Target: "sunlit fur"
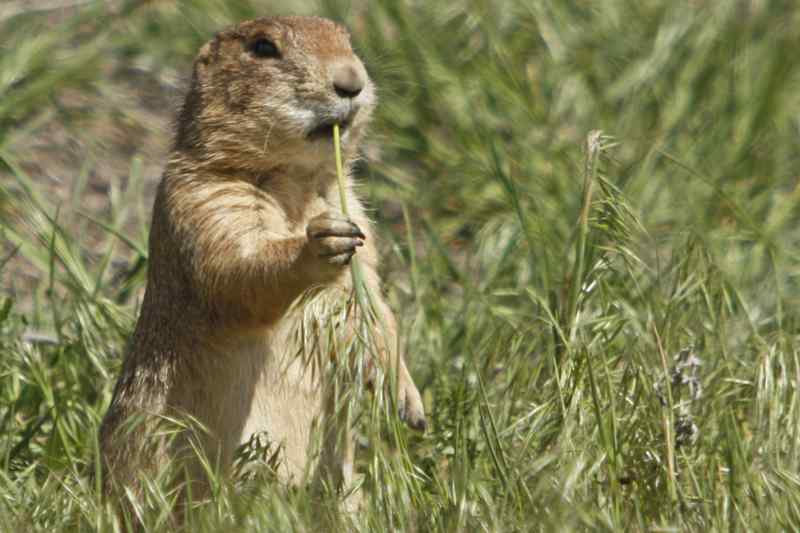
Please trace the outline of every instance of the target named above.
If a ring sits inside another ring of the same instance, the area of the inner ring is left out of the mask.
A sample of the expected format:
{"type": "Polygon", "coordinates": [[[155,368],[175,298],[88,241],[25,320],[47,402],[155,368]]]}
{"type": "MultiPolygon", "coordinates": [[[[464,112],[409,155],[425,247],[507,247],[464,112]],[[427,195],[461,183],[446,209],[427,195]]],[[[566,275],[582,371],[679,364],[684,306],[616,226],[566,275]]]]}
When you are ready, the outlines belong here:
{"type": "MultiPolygon", "coordinates": [[[[176,140],[155,200],[149,246],[149,276],[141,312],[100,436],[107,492],[112,485],[136,487],[140,473],[154,473],[173,460],[181,446],[161,445],[153,452],[141,453],[154,424],[145,422],[131,432],[120,431],[124,421],[137,414],[174,416],[191,415],[211,431],[201,443],[207,456],[224,470],[231,461],[235,448],[257,431],[264,431],[285,450],[280,475],[293,482],[322,475],[340,485],[350,483],[354,448],[348,428],[343,428],[348,439],[321,452],[318,466],[308,458],[312,425],[336,425],[324,384],[294,357],[298,349],[292,335],[298,316],[287,309],[304,291],[315,286],[350,288],[350,271],[315,254],[305,233],[309,221],[323,212],[341,213],[331,139],[324,137],[309,138],[307,134],[324,121],[352,119],[343,136],[343,154],[348,173],[375,103],[375,90],[368,78],[362,92],[351,101],[334,92],[330,69],[343,61],[366,78],[364,67],[351,48],[347,31],[333,22],[317,18],[286,17],[248,21],[222,32],[201,48],[194,64],[193,81],[178,119],[176,140]],[[259,58],[250,52],[248,45],[259,36],[271,39],[280,49],[281,58],[259,58]]],[[[380,295],[374,233],[348,178],[347,202],[351,218],[366,235],[365,245],[356,252],[374,294],[380,295]]],[[[399,402],[410,425],[425,426],[420,396],[400,358],[398,382],[399,402]]],[[[394,318],[384,302],[377,302],[387,326],[385,346],[396,347],[394,318]]],[[[386,364],[396,360],[393,349],[383,353],[386,364]]]]}

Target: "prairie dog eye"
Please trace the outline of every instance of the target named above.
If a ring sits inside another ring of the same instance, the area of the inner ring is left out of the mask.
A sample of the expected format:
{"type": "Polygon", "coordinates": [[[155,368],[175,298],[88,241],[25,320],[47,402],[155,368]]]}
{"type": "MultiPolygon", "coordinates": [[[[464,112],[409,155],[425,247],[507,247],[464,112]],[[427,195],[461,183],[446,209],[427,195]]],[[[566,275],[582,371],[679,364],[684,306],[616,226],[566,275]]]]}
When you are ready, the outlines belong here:
{"type": "Polygon", "coordinates": [[[280,58],[280,53],[276,45],[270,40],[266,38],[258,38],[250,46],[250,50],[256,57],[263,58],[280,58]]]}

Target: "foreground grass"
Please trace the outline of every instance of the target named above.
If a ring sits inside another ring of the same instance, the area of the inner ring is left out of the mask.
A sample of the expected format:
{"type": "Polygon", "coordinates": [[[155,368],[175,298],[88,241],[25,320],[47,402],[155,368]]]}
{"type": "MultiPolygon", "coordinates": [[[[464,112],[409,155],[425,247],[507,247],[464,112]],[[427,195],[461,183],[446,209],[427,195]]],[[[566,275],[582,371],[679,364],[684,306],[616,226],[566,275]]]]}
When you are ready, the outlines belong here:
{"type": "MultiPolygon", "coordinates": [[[[800,528],[800,416],[798,346],[798,154],[800,150],[800,33],[800,10],[790,2],[474,2],[448,6],[385,0],[367,5],[323,2],[315,12],[346,20],[381,90],[382,100],[364,186],[383,232],[389,294],[401,317],[413,373],[425,397],[431,428],[423,438],[394,427],[365,424],[361,466],[368,494],[365,513],[339,517],[332,503],[267,482],[220,483],[215,497],[192,508],[187,530],[317,531],[323,515],[341,530],[501,531],[633,530],[780,531],[800,528]]],[[[105,98],[124,65],[137,65],[138,75],[160,80],[168,70],[186,71],[192,53],[215,28],[265,11],[245,2],[205,2],[179,6],[120,3],[114,12],[91,3],[44,32],[42,14],[24,14],[2,23],[12,44],[0,50],[0,155],[4,169],[0,210],[7,250],[6,272],[38,272],[36,285],[3,298],[0,316],[0,530],[112,530],[115,521],[86,474],[96,460],[97,429],[134,319],[146,256],[142,213],[149,209],[141,162],[134,154],[125,184],[112,181],[103,210],[80,215],[92,158],[60,173],[74,200],[57,204],[40,176],[26,171],[32,143],[54,121],[77,134],[91,113],[70,106],[66,95],[75,90],[105,98]]],[[[167,530],[170,495],[155,483],[144,515],[152,530],[167,530]]],[[[118,111],[135,128],[135,108],[118,111]]]]}

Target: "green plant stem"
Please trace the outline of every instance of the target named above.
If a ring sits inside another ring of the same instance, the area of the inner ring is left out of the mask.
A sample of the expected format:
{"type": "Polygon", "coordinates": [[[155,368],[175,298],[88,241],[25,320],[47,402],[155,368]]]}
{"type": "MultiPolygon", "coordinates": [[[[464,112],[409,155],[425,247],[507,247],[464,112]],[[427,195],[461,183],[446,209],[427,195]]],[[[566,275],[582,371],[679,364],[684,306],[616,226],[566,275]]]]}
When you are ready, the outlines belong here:
{"type": "Polygon", "coordinates": [[[346,200],[343,165],[342,161],[341,150],[340,129],[338,124],[334,124],[333,127],[334,145],[336,166],[337,178],[339,192],[342,212],[346,217],[349,217],[346,200]]]}
{"type": "Polygon", "coordinates": [[[583,277],[585,270],[586,247],[589,229],[589,218],[600,150],[600,139],[602,134],[601,130],[593,130],[588,134],[586,144],[586,156],[584,168],[584,179],[582,205],[578,223],[578,237],[576,243],[575,258],[569,290],[568,308],[566,318],[568,326],[568,337],[571,344],[574,339],[578,316],[578,303],[583,282],[583,277]]]}

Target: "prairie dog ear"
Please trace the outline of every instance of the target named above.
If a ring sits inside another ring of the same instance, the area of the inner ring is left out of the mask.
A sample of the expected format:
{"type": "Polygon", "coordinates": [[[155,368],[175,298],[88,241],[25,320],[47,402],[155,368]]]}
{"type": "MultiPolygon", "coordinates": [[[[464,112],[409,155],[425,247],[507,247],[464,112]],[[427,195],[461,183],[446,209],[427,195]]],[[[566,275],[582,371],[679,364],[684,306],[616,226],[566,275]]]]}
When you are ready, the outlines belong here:
{"type": "Polygon", "coordinates": [[[193,66],[193,84],[199,84],[207,83],[211,76],[210,70],[211,68],[213,57],[216,53],[215,41],[211,41],[203,45],[196,56],[193,66]]]}
{"type": "Polygon", "coordinates": [[[205,66],[209,64],[211,59],[212,49],[212,43],[207,41],[200,49],[196,57],[196,64],[199,65],[205,66]]]}

